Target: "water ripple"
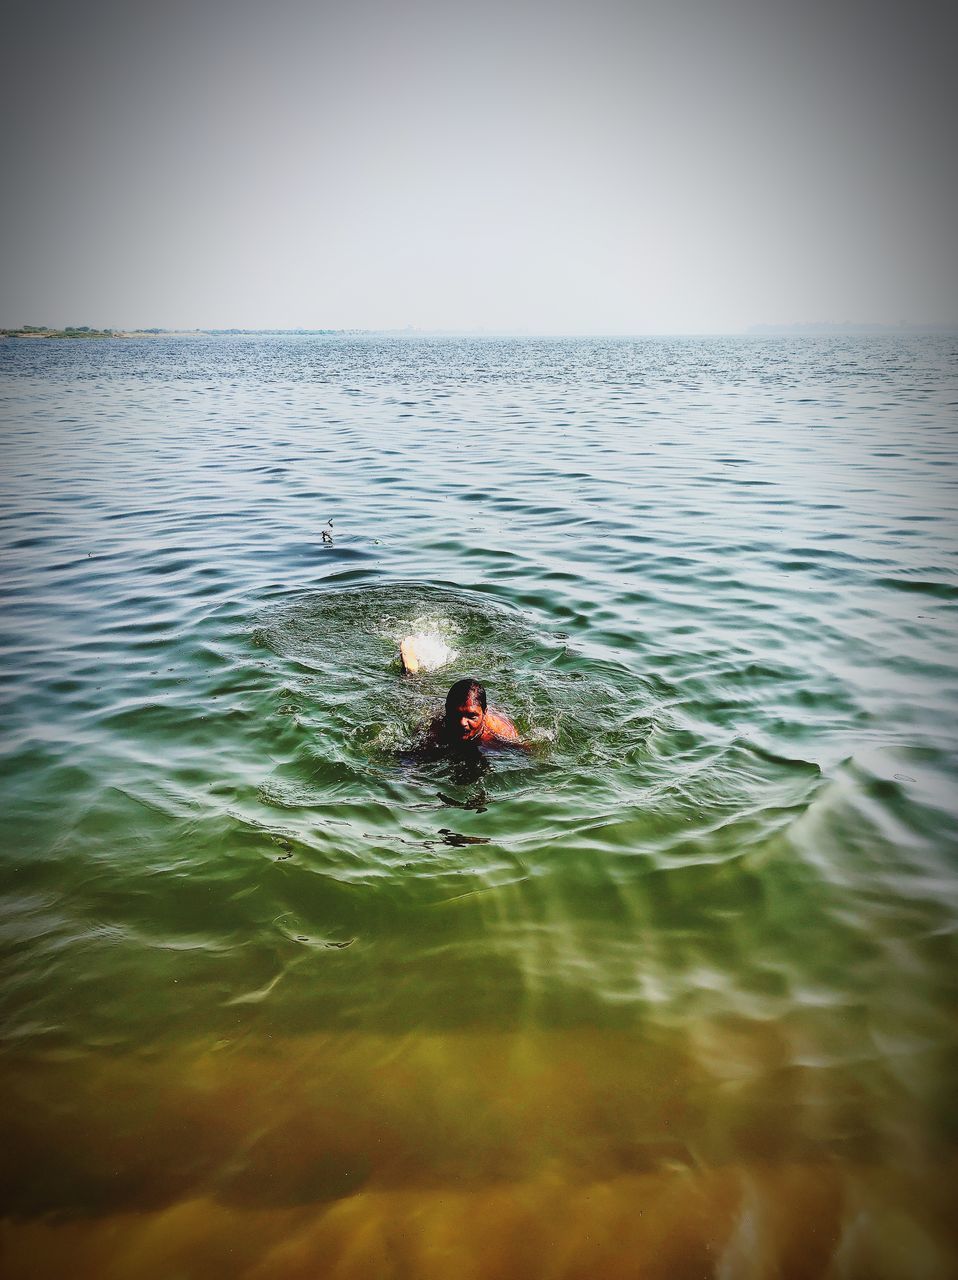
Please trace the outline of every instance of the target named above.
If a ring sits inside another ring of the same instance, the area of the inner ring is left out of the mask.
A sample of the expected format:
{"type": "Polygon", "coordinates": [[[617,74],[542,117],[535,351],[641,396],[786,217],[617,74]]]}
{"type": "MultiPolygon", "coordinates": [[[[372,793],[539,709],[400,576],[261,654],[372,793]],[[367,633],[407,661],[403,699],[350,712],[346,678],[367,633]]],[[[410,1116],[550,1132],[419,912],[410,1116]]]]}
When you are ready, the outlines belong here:
{"type": "MultiPolygon", "coordinates": [[[[461,1175],[471,1150],[487,1176],[534,1180],[546,1167],[613,1185],[641,1170],[777,1161],[856,1172],[861,1205],[882,1199],[865,1166],[914,1167],[949,1131],[945,1064],[955,1056],[957,674],[955,668],[955,347],[952,339],[476,340],[240,336],[99,343],[0,343],[3,772],[0,943],[6,969],[0,1012],[8,1053],[63,1063],[68,1083],[142,1075],[155,1103],[161,1088],[135,1055],[159,1053],[187,1092],[197,1038],[244,1045],[236,1070],[250,1099],[265,1046],[285,1038],[290,1092],[313,1119],[308,1044],[324,1046],[318,1076],[341,1102],[322,1140],[379,1189],[461,1175]],[[478,675],[533,746],[476,763],[419,759],[407,750],[458,675],[478,675]],[[343,1080],[380,1081],[377,1055],[429,1080],[417,1129],[414,1107],[382,1103],[382,1133],[411,1133],[403,1159],[380,1159],[343,1080]],[[512,1088],[499,1063],[513,1064],[542,1164],[531,1171],[504,1125],[485,1145],[462,1117],[498,1108],[482,1081],[512,1088]],[[449,667],[408,680],[397,663],[400,638],[433,630],[457,656],[449,667]],[[540,1037],[554,1037],[567,1077],[535,1092],[553,1069],[540,1037]],[[459,1037],[490,1037],[477,1068],[459,1037]]],[[[171,1154],[123,1185],[138,1208],[215,1186],[224,1203],[255,1201],[257,1179],[291,1201],[346,1194],[338,1173],[284,1164],[249,1135],[228,1142],[229,1090],[191,1179],[171,1154]]],[[[110,1142],[77,1129],[71,1177],[9,1182],[29,1213],[120,1204],[110,1142]]],[[[744,1174],[723,1256],[732,1275],[763,1198],[744,1174]]],[[[856,1257],[852,1217],[834,1228],[829,1258],[856,1257]]],[[[54,1139],[25,1127],[17,1149],[29,1166],[54,1139]]],[[[30,1097],[31,1064],[11,1070],[11,1089],[30,1097]]]]}

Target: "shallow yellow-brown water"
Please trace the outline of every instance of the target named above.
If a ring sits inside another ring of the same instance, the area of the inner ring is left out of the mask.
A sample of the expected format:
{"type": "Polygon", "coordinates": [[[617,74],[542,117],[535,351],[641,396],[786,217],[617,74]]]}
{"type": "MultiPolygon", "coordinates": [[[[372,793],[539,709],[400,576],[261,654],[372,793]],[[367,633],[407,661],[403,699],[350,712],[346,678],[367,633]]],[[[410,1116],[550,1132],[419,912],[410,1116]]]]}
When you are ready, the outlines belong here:
{"type": "Polygon", "coordinates": [[[668,1042],[650,1047],[623,1033],[464,1034],[421,1036],[321,1035],[244,1048],[209,1044],[131,1060],[107,1055],[78,1064],[69,1058],[7,1063],[1,1083],[13,1119],[3,1158],[4,1199],[17,1210],[3,1225],[3,1253],[10,1275],[275,1277],[738,1276],[850,1276],[946,1275],[957,1243],[951,1204],[956,1163],[948,1148],[908,1149],[907,1118],[897,1115],[869,1133],[850,1077],[844,1106],[830,1105],[810,1081],[790,1080],[774,1037],[721,1033],[713,1027],[701,1040],[709,1055],[693,1059],[668,1042]]]}

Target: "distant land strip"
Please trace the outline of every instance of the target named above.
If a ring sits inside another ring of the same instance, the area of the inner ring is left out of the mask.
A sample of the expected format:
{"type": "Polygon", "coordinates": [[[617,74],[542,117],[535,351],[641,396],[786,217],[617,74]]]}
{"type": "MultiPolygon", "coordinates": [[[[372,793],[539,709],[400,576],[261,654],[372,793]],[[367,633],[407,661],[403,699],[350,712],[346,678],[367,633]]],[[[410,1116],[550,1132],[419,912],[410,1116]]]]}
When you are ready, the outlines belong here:
{"type": "Polygon", "coordinates": [[[365,332],[361,330],[335,329],[244,329],[236,328],[182,329],[147,328],[139,329],[100,329],[89,326],[71,326],[62,329],[35,325],[25,325],[15,328],[0,328],[0,338],[53,339],[93,339],[200,336],[258,334],[311,334],[340,335],[365,332]]]}
{"type": "Polygon", "coordinates": [[[737,332],[689,334],[641,333],[604,335],[511,333],[507,331],[420,329],[413,326],[382,329],[348,328],[213,328],[171,329],[158,327],[129,329],[102,329],[89,326],[71,326],[60,328],[38,325],[24,325],[14,328],[0,327],[0,340],[9,339],[135,339],[161,337],[180,338],[223,336],[355,336],[469,337],[484,338],[512,337],[525,338],[571,338],[608,337],[613,339],[715,337],[820,336],[863,336],[958,335],[958,325],[946,322],[886,324],[812,322],[781,324],[756,324],[737,332]]]}

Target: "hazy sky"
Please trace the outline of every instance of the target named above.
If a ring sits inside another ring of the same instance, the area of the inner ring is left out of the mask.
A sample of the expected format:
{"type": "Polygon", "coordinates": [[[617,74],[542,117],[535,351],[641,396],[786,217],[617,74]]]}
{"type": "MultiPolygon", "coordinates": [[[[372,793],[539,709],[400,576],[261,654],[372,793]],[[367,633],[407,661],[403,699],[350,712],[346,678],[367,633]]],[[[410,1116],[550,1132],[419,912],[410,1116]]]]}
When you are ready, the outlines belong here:
{"type": "Polygon", "coordinates": [[[6,6],[0,70],[2,188],[0,322],[189,327],[419,327],[551,332],[686,332],[735,330],[755,322],[958,320],[955,27],[950,3],[680,0],[460,4],[453,0],[360,0],[348,4],[272,2],[32,3],[6,6]]]}

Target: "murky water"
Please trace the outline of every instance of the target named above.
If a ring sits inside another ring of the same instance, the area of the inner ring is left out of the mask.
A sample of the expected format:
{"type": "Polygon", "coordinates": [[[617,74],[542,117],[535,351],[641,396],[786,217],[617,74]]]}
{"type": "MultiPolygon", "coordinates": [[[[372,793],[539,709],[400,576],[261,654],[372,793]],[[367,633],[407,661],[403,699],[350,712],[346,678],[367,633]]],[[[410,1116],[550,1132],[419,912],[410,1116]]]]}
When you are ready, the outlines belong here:
{"type": "Polygon", "coordinates": [[[952,1207],[958,1125],[954,1099],[958,842],[955,838],[958,352],[953,339],[476,341],[300,338],[1,344],[3,641],[2,1053],[4,1266],[11,1276],[278,1277],[939,1277],[958,1271],[952,1207]],[[472,763],[417,759],[406,750],[458,675],[478,675],[532,746],[472,763]],[[439,636],[455,657],[439,671],[403,677],[397,643],[410,630],[439,636]]]}

